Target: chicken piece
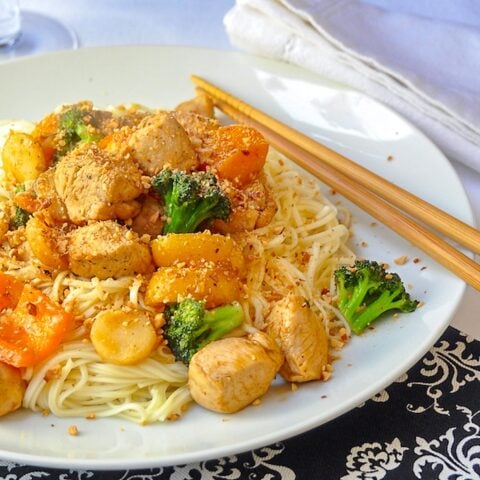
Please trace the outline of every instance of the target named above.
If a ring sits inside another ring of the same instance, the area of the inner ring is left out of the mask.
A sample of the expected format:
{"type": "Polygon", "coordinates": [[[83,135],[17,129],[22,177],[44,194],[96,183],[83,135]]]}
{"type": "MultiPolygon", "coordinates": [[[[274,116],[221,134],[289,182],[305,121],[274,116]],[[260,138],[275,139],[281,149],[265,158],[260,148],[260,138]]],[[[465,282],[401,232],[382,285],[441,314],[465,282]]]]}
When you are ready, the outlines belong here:
{"type": "Polygon", "coordinates": [[[232,205],[232,211],[227,221],[219,220],[215,220],[212,227],[214,231],[225,234],[228,234],[249,231],[265,226],[271,221],[276,212],[277,208],[263,174],[259,174],[261,175],[241,191],[229,182],[223,182],[222,186],[229,197],[232,205]]]}
{"type": "Polygon", "coordinates": [[[69,219],[66,207],[64,203],[56,191],[54,182],[55,170],[51,168],[39,175],[31,187],[27,190],[16,194],[14,198],[15,204],[24,210],[30,213],[41,212],[42,218],[48,226],[53,226],[67,222],[69,222],[69,219]]]}
{"type": "Polygon", "coordinates": [[[213,153],[214,142],[213,139],[213,132],[219,128],[220,124],[216,119],[201,115],[197,113],[188,111],[178,111],[174,113],[177,120],[185,130],[196,153],[200,164],[203,165],[210,165],[213,153]]]}
{"type": "Polygon", "coordinates": [[[194,113],[206,117],[213,117],[214,113],[214,106],[213,102],[209,96],[202,91],[197,90],[195,97],[187,101],[181,103],[174,109],[178,112],[184,113],[185,112],[190,113],[194,113]]]}
{"type": "Polygon", "coordinates": [[[276,340],[285,356],[285,361],[280,370],[281,375],[289,382],[304,382],[318,379],[322,379],[328,359],[328,339],[323,325],[320,318],[313,312],[308,303],[302,296],[290,294],[275,304],[266,320],[266,332],[276,340]]]}
{"type": "Polygon", "coordinates": [[[111,134],[115,131],[125,126],[132,126],[136,125],[147,115],[145,111],[134,107],[120,107],[113,111],[95,109],[92,101],[82,101],[72,105],[65,105],[60,112],[60,114],[72,108],[80,109],[84,114],[83,119],[85,124],[93,127],[93,131],[101,137],[111,134]]]}
{"type": "Polygon", "coordinates": [[[162,112],[149,116],[140,122],[137,129],[133,132],[128,141],[128,145],[131,150],[133,158],[137,161],[141,169],[147,174],[152,176],[156,174],[164,168],[176,169],[184,171],[191,171],[197,164],[197,156],[186,132],[176,119],[172,113],[165,112],[162,112]]]}
{"type": "Polygon", "coordinates": [[[165,220],[163,208],[159,201],[152,196],[148,195],[143,200],[141,209],[138,215],[133,219],[132,230],[141,235],[147,234],[154,238],[161,234],[165,223],[165,220]]]}
{"type": "Polygon", "coordinates": [[[191,395],[198,404],[210,410],[222,413],[233,413],[242,409],[266,393],[279,368],[283,361],[283,356],[274,340],[262,332],[256,332],[245,337],[233,337],[220,339],[209,344],[194,355],[189,365],[188,382],[191,395]]]}
{"type": "Polygon", "coordinates": [[[140,104],[132,103],[134,104],[120,105],[116,106],[113,113],[114,117],[118,122],[118,128],[129,127],[134,127],[138,125],[143,119],[152,114],[140,104]]]}
{"type": "Polygon", "coordinates": [[[21,407],[26,387],[25,382],[23,381],[19,370],[9,365],[0,362],[0,417],[18,409],[21,407]]]}
{"type": "Polygon", "coordinates": [[[131,159],[118,157],[91,144],[85,144],[78,147],[63,157],[56,166],[54,180],[56,191],[65,204],[70,220],[79,226],[90,220],[104,220],[118,218],[124,220],[134,217],[140,211],[140,203],[134,200],[146,191],[146,179],[142,177],[142,172],[131,159]]]}
{"type": "Polygon", "coordinates": [[[140,273],[149,273],[153,271],[153,263],[149,245],[141,241],[136,233],[132,232],[128,228],[110,220],[108,221],[98,222],[73,230],[68,237],[69,266],[71,271],[80,276],[88,278],[96,277],[100,279],[113,278],[140,273]]]}
{"type": "Polygon", "coordinates": [[[69,221],[68,213],[65,204],[57,193],[55,187],[55,169],[49,169],[37,178],[33,185],[33,191],[36,198],[40,203],[40,207],[39,210],[43,210],[42,214],[47,224],[52,225],[56,223],[63,223],[69,221]]]}

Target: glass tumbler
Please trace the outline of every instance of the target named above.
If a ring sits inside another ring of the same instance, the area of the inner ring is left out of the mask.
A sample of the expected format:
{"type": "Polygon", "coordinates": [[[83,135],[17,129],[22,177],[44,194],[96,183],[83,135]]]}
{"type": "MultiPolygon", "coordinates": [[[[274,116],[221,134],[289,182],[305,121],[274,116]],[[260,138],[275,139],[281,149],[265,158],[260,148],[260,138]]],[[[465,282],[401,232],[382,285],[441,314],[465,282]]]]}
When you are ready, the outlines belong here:
{"type": "Polygon", "coordinates": [[[0,48],[11,46],[17,41],[21,33],[21,24],[18,0],[0,0],[0,48]]]}

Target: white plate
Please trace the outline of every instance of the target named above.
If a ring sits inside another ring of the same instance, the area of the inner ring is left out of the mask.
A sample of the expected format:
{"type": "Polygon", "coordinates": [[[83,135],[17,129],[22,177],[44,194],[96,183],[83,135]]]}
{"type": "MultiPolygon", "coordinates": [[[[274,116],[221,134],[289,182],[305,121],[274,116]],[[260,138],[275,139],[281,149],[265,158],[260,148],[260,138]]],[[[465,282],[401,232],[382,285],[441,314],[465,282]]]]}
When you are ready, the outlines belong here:
{"type": "MultiPolygon", "coordinates": [[[[214,414],[194,405],[181,421],[143,427],[121,420],[58,419],[23,411],[0,419],[0,458],[43,466],[84,469],[113,469],[150,467],[185,463],[223,456],[263,446],[295,435],[320,425],[352,409],[388,385],[415,363],[443,332],[461,299],[465,284],[396,235],[380,226],[372,227],[370,217],[352,207],[355,217],[355,241],[369,244],[356,248],[360,255],[389,263],[412,288],[412,295],[424,301],[426,305],[412,314],[385,320],[374,331],[352,340],[334,366],[334,374],[329,382],[304,385],[292,393],[287,386],[274,386],[259,405],[230,416],[214,414]],[[420,263],[409,262],[403,266],[394,266],[393,259],[403,255],[420,258],[420,263]],[[81,433],[75,437],[67,435],[67,427],[74,423],[81,433]]],[[[100,106],[130,102],[170,108],[193,95],[194,89],[188,78],[193,73],[206,77],[240,97],[322,141],[337,150],[467,222],[472,222],[472,213],[462,186],[450,164],[432,143],[399,116],[364,95],[325,81],[300,69],[284,64],[234,53],[178,47],[121,47],[80,50],[20,60],[0,66],[0,117],[37,120],[61,103],[90,99],[100,106]]]]}

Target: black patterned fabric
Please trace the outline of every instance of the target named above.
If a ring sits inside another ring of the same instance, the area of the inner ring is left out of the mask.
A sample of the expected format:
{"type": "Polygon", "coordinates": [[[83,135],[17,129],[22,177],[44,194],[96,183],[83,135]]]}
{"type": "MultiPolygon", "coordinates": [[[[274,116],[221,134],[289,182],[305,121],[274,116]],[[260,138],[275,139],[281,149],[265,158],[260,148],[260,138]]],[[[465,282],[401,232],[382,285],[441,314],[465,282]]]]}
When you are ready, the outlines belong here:
{"type": "Polygon", "coordinates": [[[187,465],[138,471],[95,472],[89,471],[50,470],[0,461],[0,480],[29,480],[38,478],[72,480],[97,479],[116,480],[214,480],[227,479],[256,480],[400,480],[421,479],[444,480],[480,480],[480,342],[450,327],[432,349],[417,365],[386,389],[361,406],[334,421],[287,441],[245,453],[216,460],[187,465]]]}

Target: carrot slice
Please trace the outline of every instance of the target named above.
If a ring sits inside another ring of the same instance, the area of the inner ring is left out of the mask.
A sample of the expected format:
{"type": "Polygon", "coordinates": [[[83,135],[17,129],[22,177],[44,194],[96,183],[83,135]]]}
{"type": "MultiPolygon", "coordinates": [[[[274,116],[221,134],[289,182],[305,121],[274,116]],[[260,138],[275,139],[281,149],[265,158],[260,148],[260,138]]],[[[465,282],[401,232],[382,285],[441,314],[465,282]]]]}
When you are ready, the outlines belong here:
{"type": "Polygon", "coordinates": [[[53,161],[53,157],[56,151],[56,146],[54,140],[55,135],[58,132],[59,118],[58,114],[50,113],[39,122],[32,133],[32,137],[36,139],[40,144],[45,158],[49,164],[53,161]]]}
{"type": "Polygon", "coordinates": [[[0,310],[9,309],[14,309],[17,305],[22,292],[24,286],[23,282],[8,274],[0,273],[0,310]]]}
{"type": "Polygon", "coordinates": [[[36,363],[35,353],[29,345],[29,334],[19,324],[19,318],[13,311],[12,313],[0,316],[0,361],[15,367],[30,366],[36,363]]]}
{"type": "Polygon", "coordinates": [[[63,308],[37,289],[28,285],[24,285],[14,310],[9,310],[0,315],[0,360],[15,367],[26,367],[35,365],[55,351],[63,340],[66,334],[74,325],[73,316],[63,310],[63,308]]]}
{"type": "Polygon", "coordinates": [[[99,147],[112,153],[117,153],[121,151],[128,148],[128,139],[132,132],[132,129],[128,127],[124,127],[111,133],[102,138],[98,142],[99,147]]]}
{"type": "Polygon", "coordinates": [[[213,152],[212,157],[213,163],[213,167],[220,178],[232,181],[242,186],[246,185],[252,181],[262,169],[265,163],[269,145],[261,134],[253,128],[243,125],[229,125],[218,128],[213,134],[213,152]]]}

